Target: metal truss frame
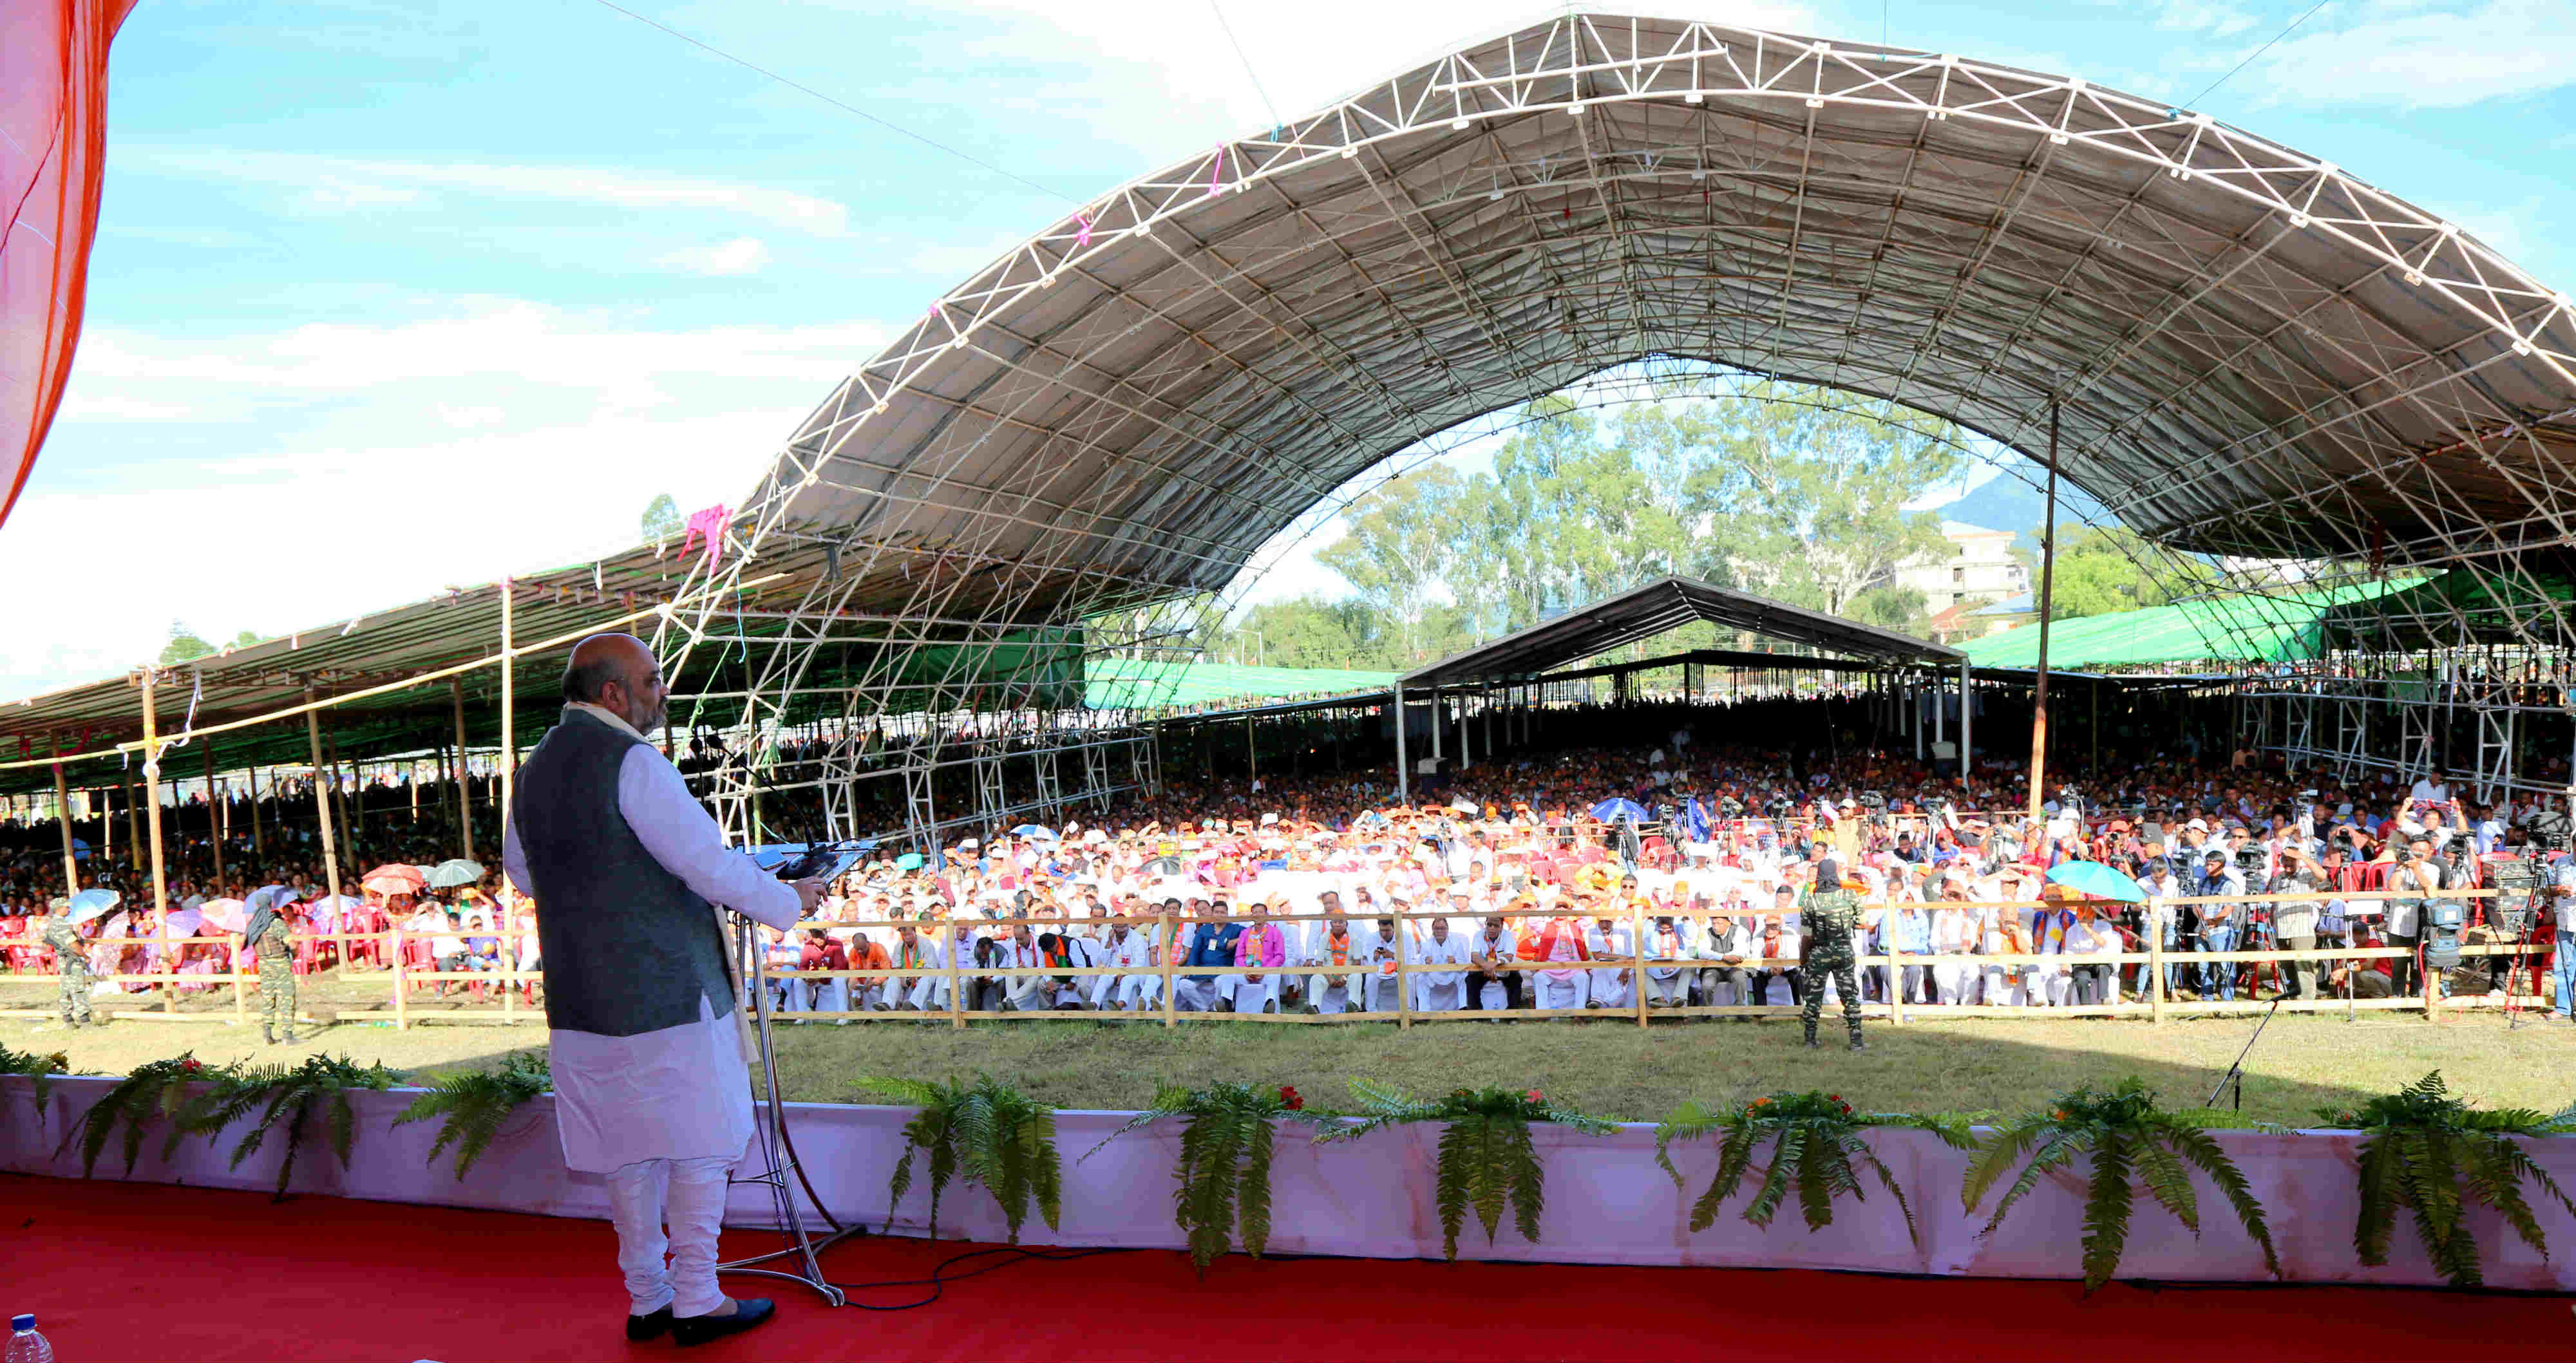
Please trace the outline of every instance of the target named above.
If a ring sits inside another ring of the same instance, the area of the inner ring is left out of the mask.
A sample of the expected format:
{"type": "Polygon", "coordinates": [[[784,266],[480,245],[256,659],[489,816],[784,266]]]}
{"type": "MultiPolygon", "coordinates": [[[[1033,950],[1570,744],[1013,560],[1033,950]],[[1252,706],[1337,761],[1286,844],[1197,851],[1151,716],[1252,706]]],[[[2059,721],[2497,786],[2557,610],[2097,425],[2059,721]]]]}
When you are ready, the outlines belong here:
{"type": "MultiPolygon", "coordinates": [[[[2458,606],[2411,607],[2436,646],[2495,640],[2563,670],[2575,607],[2547,588],[2576,503],[2576,310],[2453,225],[2314,158],[2160,101],[1957,57],[1681,21],[1572,13],[1441,56],[1339,102],[1117,187],[980,269],[839,386],[800,427],[735,519],[723,562],[696,570],[661,623],[666,644],[743,649],[740,689],[690,696],[697,721],[740,745],[714,784],[730,827],[752,834],[759,790],[808,780],[842,789],[825,807],[837,835],[868,833],[849,792],[887,769],[857,740],[902,714],[902,814],[916,839],[1103,798],[1107,754],[1066,791],[1053,754],[1099,744],[1131,751],[1130,789],[1153,781],[1149,697],[1116,717],[1082,711],[1063,667],[1025,664],[1033,636],[1071,660],[1171,664],[1290,541],[1387,476],[1497,429],[1533,398],[1586,385],[1610,402],[1711,373],[1815,383],[1941,415],[2055,470],[2149,538],[2148,557],[2197,569],[2201,593],[2279,604],[2212,629],[2212,658],[2277,660],[2266,629],[2294,627],[2319,593],[2451,571],[2533,604],[2499,624],[2458,606]],[[771,635],[723,628],[744,580],[784,570],[803,590],[771,635]],[[1026,760],[1026,782],[972,780],[973,797],[940,810],[942,773],[1026,760]]],[[[2248,684],[2258,741],[2352,769],[2368,764],[2369,709],[2434,703],[2337,687],[2396,671],[2366,640],[2248,684]],[[2312,700],[2342,697],[2322,737],[2312,700]]]]}

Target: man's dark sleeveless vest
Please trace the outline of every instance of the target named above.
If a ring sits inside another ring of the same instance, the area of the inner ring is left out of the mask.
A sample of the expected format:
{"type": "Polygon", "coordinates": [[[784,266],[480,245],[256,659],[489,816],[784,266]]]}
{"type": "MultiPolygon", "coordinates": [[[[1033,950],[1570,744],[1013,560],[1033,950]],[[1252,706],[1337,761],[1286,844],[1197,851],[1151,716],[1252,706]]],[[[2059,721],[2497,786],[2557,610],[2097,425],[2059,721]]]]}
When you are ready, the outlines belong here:
{"type": "Polygon", "coordinates": [[[584,711],[570,708],[517,772],[511,815],[537,906],[548,1022],[554,1028],[613,1036],[636,1035],[700,1020],[702,998],[713,1016],[723,1017],[734,1007],[721,932],[710,904],[657,862],[618,811],[619,772],[628,751],[641,741],[584,711]]]}

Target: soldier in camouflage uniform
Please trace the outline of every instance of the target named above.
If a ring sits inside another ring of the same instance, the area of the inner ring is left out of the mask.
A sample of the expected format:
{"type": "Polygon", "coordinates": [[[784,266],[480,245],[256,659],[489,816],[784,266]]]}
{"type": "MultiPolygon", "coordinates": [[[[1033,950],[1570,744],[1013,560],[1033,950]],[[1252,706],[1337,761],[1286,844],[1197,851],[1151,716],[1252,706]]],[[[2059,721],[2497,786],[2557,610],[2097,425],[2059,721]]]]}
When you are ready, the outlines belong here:
{"type": "Polygon", "coordinates": [[[55,952],[59,981],[59,995],[64,1023],[74,1028],[92,1024],[91,999],[92,976],[85,948],[87,944],[73,929],[68,899],[57,897],[50,901],[51,912],[42,925],[39,939],[55,952]]]}
{"type": "Polygon", "coordinates": [[[1808,889],[1801,904],[1804,953],[1800,969],[1803,997],[1803,1020],[1806,1045],[1815,1046],[1826,978],[1832,977],[1840,995],[1851,1050],[1864,1050],[1859,995],[1851,939],[1862,908],[1856,896],[1843,887],[1839,862],[1829,858],[1818,864],[1815,886],[1808,889]]]}
{"type": "Polygon", "coordinates": [[[283,913],[267,917],[250,944],[256,960],[262,998],[263,1035],[270,1044],[298,1042],[293,1030],[297,1009],[296,982],[292,967],[292,946],[288,921],[283,913]]]}

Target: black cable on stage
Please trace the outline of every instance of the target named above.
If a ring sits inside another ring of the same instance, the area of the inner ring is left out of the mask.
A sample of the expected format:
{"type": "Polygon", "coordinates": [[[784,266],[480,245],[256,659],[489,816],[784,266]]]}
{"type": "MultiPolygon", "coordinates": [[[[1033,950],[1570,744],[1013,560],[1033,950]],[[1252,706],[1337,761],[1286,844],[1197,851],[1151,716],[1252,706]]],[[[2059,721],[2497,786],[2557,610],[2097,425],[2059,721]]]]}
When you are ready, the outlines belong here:
{"type": "Polygon", "coordinates": [[[928,1277],[867,1283],[829,1282],[845,1294],[844,1306],[874,1312],[904,1311],[928,1306],[940,1300],[946,1284],[970,1278],[1032,1260],[1059,1262],[1111,1254],[1138,1252],[1128,1246],[1061,1250],[1012,1246],[998,1246],[959,1252],[935,1266],[928,1277]],[[931,1291],[917,1300],[890,1305],[874,1305],[854,1299],[856,1293],[926,1285],[931,1291]],[[949,1272],[956,1265],[1002,1255],[997,1261],[965,1272],[949,1272]]]}

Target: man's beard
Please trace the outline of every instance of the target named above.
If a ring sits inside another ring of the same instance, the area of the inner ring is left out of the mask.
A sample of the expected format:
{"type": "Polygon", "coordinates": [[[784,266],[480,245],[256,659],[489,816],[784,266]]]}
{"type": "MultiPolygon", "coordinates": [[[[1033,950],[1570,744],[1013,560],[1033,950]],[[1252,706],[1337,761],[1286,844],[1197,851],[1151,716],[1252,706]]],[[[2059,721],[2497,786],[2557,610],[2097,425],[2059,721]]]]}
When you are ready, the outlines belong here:
{"type": "Polygon", "coordinates": [[[665,726],[668,718],[669,701],[665,698],[656,702],[649,713],[621,715],[639,734],[648,734],[665,726]]]}

